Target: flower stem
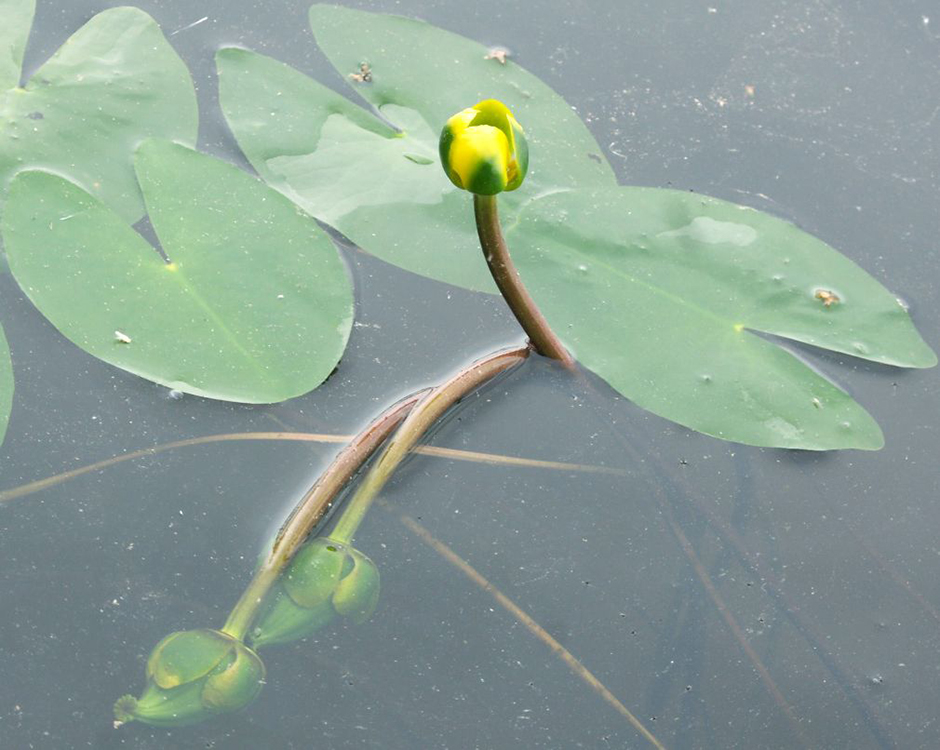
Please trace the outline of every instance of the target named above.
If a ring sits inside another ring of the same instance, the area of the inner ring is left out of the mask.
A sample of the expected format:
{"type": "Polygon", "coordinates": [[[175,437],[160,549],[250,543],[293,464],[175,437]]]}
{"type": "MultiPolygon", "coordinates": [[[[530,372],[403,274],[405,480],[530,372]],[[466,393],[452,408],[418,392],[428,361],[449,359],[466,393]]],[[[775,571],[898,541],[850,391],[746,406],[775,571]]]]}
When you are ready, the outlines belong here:
{"type": "Polygon", "coordinates": [[[405,418],[408,413],[430,393],[431,389],[424,389],[405,398],[387,409],[355,437],[339,454],[300,501],[282,526],[266,558],[228,617],[221,631],[239,640],[243,640],[252,621],[270,589],[317,524],[329,510],[336,496],[355,473],[405,418]]]}
{"type": "Polygon", "coordinates": [[[492,275],[502,295],[538,353],[560,361],[567,368],[574,369],[574,360],[550,327],[547,321],[524,286],[510,257],[508,248],[500,228],[496,195],[474,195],[474,210],[478,234],[483,252],[492,275]]]}
{"type": "Polygon", "coordinates": [[[526,346],[497,352],[475,362],[444,383],[431,390],[414,408],[391,439],[359,485],[355,493],[329,536],[341,544],[350,544],[358,528],[374,499],[398,466],[425,432],[452,406],[463,397],[501,373],[519,364],[527,358],[531,348],[526,346]]]}

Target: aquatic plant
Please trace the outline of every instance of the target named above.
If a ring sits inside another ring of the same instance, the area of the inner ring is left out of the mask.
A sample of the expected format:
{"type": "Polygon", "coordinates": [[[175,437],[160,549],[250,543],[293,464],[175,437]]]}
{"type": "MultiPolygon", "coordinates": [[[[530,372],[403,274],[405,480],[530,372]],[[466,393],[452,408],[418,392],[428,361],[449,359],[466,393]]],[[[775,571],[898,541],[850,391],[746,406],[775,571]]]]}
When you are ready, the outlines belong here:
{"type": "MultiPolygon", "coordinates": [[[[0,39],[10,50],[0,74],[10,126],[0,137],[1,229],[9,268],[30,301],[63,335],[97,358],[180,392],[245,403],[273,403],[300,395],[321,384],[339,364],[353,323],[353,287],[337,250],[315,219],[332,226],[383,260],[427,277],[502,296],[528,335],[532,349],[576,372],[583,367],[644,408],[706,434],[753,445],[808,449],[879,448],[884,441],[876,422],[849,395],[759,332],[895,366],[928,367],[937,362],[896,297],[834,249],[788,223],[754,209],[680,191],[620,186],[589,132],[560,96],[515,64],[484,55],[474,42],[415,21],[322,5],[312,7],[309,19],[324,52],[379,117],[277,61],[243,49],[226,48],[217,55],[223,111],[242,149],[265,184],[192,148],[196,129],[192,80],[150,17],[129,7],[96,15],[24,88],[17,80],[33,8],[31,0],[7,0],[12,12],[0,39]],[[165,258],[131,226],[147,211],[165,258]],[[439,81],[421,74],[445,63],[461,67],[461,77],[439,81]],[[102,49],[117,57],[128,74],[116,78],[101,66],[102,49]],[[72,128],[73,106],[83,107],[85,126],[72,128]],[[478,89],[496,96],[466,108],[478,89]],[[474,222],[470,222],[465,191],[473,192],[474,222]],[[526,182],[530,141],[536,169],[526,182]]],[[[458,399],[530,356],[528,345],[476,361],[443,384],[395,404],[350,443],[288,518],[223,627],[171,633],[151,653],[142,697],[118,699],[114,717],[165,726],[189,724],[245,706],[259,694],[266,671],[255,649],[304,638],[339,616],[361,623],[375,611],[379,594],[379,569],[352,541],[359,525],[387,480],[419,439],[458,399]],[[348,482],[384,444],[384,449],[333,520],[348,482]]],[[[10,357],[0,329],[0,435],[6,427],[14,390],[10,357]]]]}

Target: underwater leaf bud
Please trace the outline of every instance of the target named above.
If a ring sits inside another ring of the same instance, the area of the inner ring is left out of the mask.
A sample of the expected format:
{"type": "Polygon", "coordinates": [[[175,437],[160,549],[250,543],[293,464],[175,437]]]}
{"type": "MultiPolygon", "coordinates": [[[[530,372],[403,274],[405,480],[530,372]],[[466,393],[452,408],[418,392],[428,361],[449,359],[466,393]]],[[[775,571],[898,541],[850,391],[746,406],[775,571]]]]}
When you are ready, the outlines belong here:
{"type": "Polygon", "coordinates": [[[349,548],[349,559],[352,563],[352,567],[339,582],[333,594],[333,606],[338,614],[351,619],[354,623],[359,624],[369,619],[377,606],[379,594],[379,576],[378,569],[372,561],[357,550],[349,548]]]}
{"type": "Polygon", "coordinates": [[[507,107],[497,100],[489,99],[453,115],[444,125],[439,146],[442,165],[449,178],[457,187],[479,195],[494,195],[501,192],[514,190],[520,186],[526,174],[528,165],[528,148],[524,132],[507,107]]]}
{"type": "Polygon", "coordinates": [[[269,602],[251,633],[252,644],[255,648],[300,639],[320,629],[337,615],[347,617],[357,623],[366,621],[374,611],[379,595],[379,576],[377,568],[369,558],[357,550],[326,537],[313,539],[299,551],[273,589],[269,602]]]}
{"type": "Polygon", "coordinates": [[[252,701],[260,692],[265,674],[264,665],[256,653],[236,639],[217,630],[202,629],[172,633],[158,643],[149,657],[146,669],[147,684],[140,699],[125,694],[114,706],[115,717],[121,724],[134,720],[158,726],[182,726],[199,722],[214,715],[240,709],[252,701]]]}

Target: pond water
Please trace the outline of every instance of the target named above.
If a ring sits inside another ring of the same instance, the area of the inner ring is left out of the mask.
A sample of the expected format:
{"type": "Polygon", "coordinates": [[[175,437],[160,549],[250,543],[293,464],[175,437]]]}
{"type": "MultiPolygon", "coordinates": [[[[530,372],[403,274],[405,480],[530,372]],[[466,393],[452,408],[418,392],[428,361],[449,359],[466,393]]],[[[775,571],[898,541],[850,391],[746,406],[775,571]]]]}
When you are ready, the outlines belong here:
{"type": "MultiPolygon", "coordinates": [[[[373,619],[362,625],[335,623],[307,640],[266,651],[267,685],[248,709],[189,728],[112,727],[112,703],[121,694],[140,691],[149,650],[171,630],[220,626],[248,580],[263,543],[337,450],[332,444],[263,440],[192,445],[116,464],[0,505],[0,746],[14,748],[503,748],[650,747],[623,714],[497,601],[496,589],[512,600],[595,676],[667,748],[938,748],[940,620],[938,472],[940,393],[937,370],[899,370],[803,347],[799,352],[864,405],[885,429],[886,447],[878,452],[811,453],[744,447],[696,434],[640,410],[601,386],[594,393],[544,361],[531,361],[465,403],[429,440],[436,446],[615,468],[606,474],[414,456],[394,478],[356,540],[382,571],[381,602],[373,619]],[[490,581],[484,589],[400,515],[405,514],[490,581]]],[[[749,205],[792,221],[842,251],[905,300],[928,344],[940,350],[938,267],[940,144],[940,17],[926,0],[881,5],[853,0],[795,0],[770,4],[685,0],[531,3],[392,0],[348,5],[415,16],[487,44],[500,45],[567,99],[586,122],[623,183],[688,189],[749,205]]],[[[500,301],[420,278],[344,245],[357,288],[357,325],[339,369],[320,389],[278,406],[241,406],[182,396],[104,364],[70,344],[34,309],[7,273],[0,277],[2,319],[13,354],[17,390],[2,459],[4,489],[167,441],[260,430],[349,434],[404,392],[437,381],[474,357],[523,338],[500,301]]],[[[219,112],[213,55],[220,46],[237,44],[272,55],[341,90],[342,82],[311,39],[304,2],[141,0],[191,69],[200,98],[200,149],[246,166],[219,112]]],[[[92,0],[40,0],[24,68],[31,73],[81,24],[112,3],[92,0]]]]}

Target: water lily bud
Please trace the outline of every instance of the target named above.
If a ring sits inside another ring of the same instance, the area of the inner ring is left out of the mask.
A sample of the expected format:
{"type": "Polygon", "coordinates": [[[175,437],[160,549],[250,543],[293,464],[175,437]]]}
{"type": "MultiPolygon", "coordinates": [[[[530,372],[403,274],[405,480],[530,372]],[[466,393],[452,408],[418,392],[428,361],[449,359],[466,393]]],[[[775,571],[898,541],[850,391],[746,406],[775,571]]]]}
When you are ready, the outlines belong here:
{"type": "Polygon", "coordinates": [[[377,604],[379,593],[379,573],[373,562],[359,551],[326,537],[315,539],[304,546],[296,555],[276,585],[268,604],[251,634],[252,645],[256,648],[277,643],[289,642],[307,636],[324,626],[336,615],[347,617],[357,623],[363,622],[371,616],[377,604]]]}
{"type": "Polygon", "coordinates": [[[489,99],[456,114],[447,121],[442,131],[439,147],[442,165],[450,180],[459,188],[481,195],[493,195],[518,188],[525,177],[528,165],[528,149],[524,132],[507,107],[497,100],[489,99]]]}
{"type": "Polygon", "coordinates": [[[134,720],[158,726],[182,726],[199,722],[214,715],[240,709],[253,700],[261,690],[265,674],[264,665],[256,653],[235,638],[216,630],[202,629],[174,632],[163,639],[152,651],[146,666],[147,685],[140,699],[126,694],[115,703],[114,712],[118,722],[124,723],[134,720]]]}

